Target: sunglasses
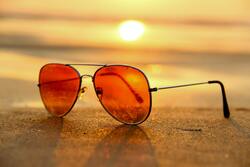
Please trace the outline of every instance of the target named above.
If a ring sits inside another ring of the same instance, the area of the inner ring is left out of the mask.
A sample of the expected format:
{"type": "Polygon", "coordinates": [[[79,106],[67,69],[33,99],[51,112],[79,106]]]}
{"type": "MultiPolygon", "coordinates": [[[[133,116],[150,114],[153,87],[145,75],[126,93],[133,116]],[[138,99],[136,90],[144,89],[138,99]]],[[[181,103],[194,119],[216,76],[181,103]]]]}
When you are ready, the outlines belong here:
{"type": "Polygon", "coordinates": [[[135,125],[144,122],[150,115],[152,104],[152,92],[156,92],[160,90],[184,87],[206,84],[218,84],[221,88],[223,104],[223,112],[225,118],[229,118],[230,114],[228,105],[224,86],[222,82],[215,80],[204,82],[180,85],[163,87],[157,87],[151,88],[148,80],[145,74],[140,70],[134,67],[125,65],[88,64],[59,64],[53,63],[44,65],[40,70],[38,87],[39,87],[41,98],[47,110],[53,115],[61,118],[71,111],[79,96],[84,91],[84,87],[81,89],[82,77],[91,77],[97,97],[104,108],[113,118],[125,124],[135,125]],[[72,66],[94,66],[99,67],[92,77],[92,75],[82,75],[72,66]]]}

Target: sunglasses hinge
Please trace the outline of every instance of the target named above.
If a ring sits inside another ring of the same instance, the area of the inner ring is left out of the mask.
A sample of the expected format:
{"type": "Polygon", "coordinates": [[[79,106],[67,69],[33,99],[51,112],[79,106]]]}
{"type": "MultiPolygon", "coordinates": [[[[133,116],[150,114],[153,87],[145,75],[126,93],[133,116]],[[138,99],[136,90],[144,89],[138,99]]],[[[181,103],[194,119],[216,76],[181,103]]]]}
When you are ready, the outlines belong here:
{"type": "Polygon", "coordinates": [[[154,92],[158,91],[158,88],[154,87],[156,88],[150,88],[149,90],[150,92],[154,92]]]}

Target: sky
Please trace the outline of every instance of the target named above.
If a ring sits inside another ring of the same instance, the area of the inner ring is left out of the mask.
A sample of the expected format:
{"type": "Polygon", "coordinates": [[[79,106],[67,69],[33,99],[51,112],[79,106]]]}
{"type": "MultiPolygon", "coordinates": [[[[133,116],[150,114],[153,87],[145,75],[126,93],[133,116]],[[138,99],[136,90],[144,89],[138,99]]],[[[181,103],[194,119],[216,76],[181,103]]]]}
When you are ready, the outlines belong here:
{"type": "Polygon", "coordinates": [[[197,52],[205,52],[234,53],[238,54],[249,53],[250,37],[250,2],[247,0],[211,0],[207,1],[193,0],[139,0],[135,1],[129,0],[69,0],[61,1],[57,0],[51,1],[47,0],[41,1],[27,0],[23,1],[17,0],[1,0],[0,11],[1,18],[0,22],[0,34],[2,37],[0,44],[5,45],[14,44],[23,45],[70,46],[77,46],[89,48],[134,49],[160,51],[197,52]],[[127,42],[122,39],[118,32],[120,23],[131,19],[141,21],[145,26],[145,31],[142,37],[134,42],[127,42]]]}
{"type": "Polygon", "coordinates": [[[16,0],[1,0],[1,11],[6,12],[13,12],[36,13],[50,14],[77,15],[88,17],[93,17],[120,18],[136,17],[147,18],[170,18],[174,19],[179,18],[193,18],[210,19],[235,20],[242,20],[249,21],[250,2],[247,0],[211,0],[207,1],[191,0],[188,1],[184,0],[136,0],[138,1],[130,0],[84,0],[67,0],[63,1],[57,0],[51,1],[47,0],[41,1],[28,0],[24,1],[16,0]]]}

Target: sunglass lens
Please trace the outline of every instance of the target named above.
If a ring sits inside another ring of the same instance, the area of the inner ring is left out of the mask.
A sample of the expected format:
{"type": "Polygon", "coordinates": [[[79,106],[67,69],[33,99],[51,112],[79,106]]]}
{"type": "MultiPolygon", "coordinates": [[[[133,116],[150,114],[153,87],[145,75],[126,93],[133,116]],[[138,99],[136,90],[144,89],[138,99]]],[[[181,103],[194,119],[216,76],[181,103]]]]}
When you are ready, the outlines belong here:
{"type": "Polygon", "coordinates": [[[128,124],[138,124],[143,122],[148,116],[150,112],[151,106],[151,94],[149,90],[149,86],[148,81],[144,74],[139,70],[129,66],[115,65],[107,66],[100,69],[95,73],[94,80],[94,84],[97,96],[104,107],[112,116],[121,122],[128,124]]]}
{"type": "Polygon", "coordinates": [[[80,88],[81,82],[79,73],[72,67],[61,64],[48,64],[43,67],[40,71],[39,80],[39,85],[41,97],[46,108],[50,113],[54,115],[59,117],[63,116],[70,111],[74,104],[77,99],[79,90],[80,88]]]}

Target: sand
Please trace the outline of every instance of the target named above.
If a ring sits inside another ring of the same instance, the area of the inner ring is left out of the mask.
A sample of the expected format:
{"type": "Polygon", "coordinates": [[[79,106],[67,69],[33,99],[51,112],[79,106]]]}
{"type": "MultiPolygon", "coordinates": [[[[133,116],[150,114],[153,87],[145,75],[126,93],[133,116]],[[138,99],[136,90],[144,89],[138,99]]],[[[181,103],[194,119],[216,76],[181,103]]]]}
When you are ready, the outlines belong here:
{"type": "Polygon", "coordinates": [[[222,115],[222,111],[207,109],[183,108],[154,108],[149,119],[140,126],[129,126],[123,125],[115,121],[102,109],[96,109],[78,108],[73,111],[63,119],[50,116],[44,109],[24,108],[14,108],[10,109],[0,110],[0,128],[1,134],[0,141],[0,160],[1,166],[106,166],[213,166],[244,166],[246,167],[250,165],[250,128],[249,124],[250,118],[250,110],[232,110],[232,115],[230,119],[224,119],[222,115]]]}

